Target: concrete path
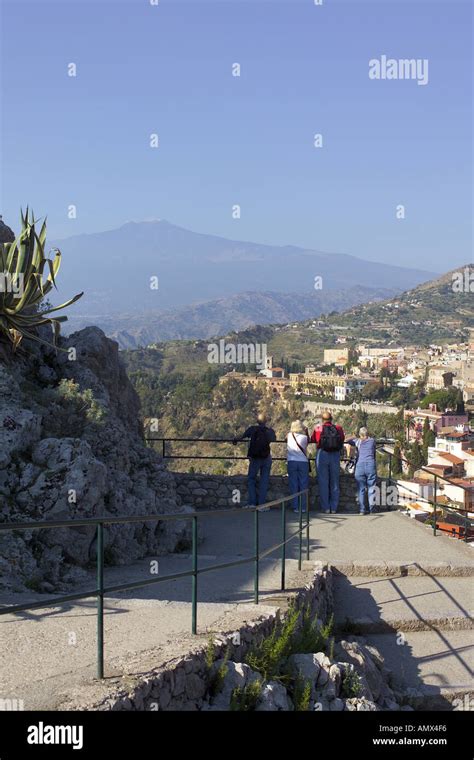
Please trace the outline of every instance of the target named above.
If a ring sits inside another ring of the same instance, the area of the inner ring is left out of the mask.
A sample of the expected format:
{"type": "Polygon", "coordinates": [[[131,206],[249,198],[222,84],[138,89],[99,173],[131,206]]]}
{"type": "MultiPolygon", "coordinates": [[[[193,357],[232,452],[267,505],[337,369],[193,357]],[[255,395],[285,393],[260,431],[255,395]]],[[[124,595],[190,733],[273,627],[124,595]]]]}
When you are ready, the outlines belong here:
{"type": "Polygon", "coordinates": [[[472,618],[474,603],[474,579],[470,577],[439,577],[432,574],[421,576],[364,578],[339,575],[335,576],[335,590],[337,601],[335,612],[335,622],[342,630],[348,620],[352,628],[356,628],[362,633],[375,633],[390,630],[430,630],[435,627],[439,630],[469,630],[474,628],[474,622],[472,618]]]}
{"type": "MultiPolygon", "coordinates": [[[[95,599],[91,599],[0,617],[0,644],[2,651],[2,664],[0,678],[0,698],[23,699],[25,709],[55,709],[67,698],[71,688],[94,679],[96,670],[96,633],[97,619],[95,599]]],[[[148,652],[153,652],[153,667],[187,649],[197,639],[191,635],[191,578],[185,578],[109,595],[106,600],[104,624],[106,676],[113,677],[129,672],[133,662],[141,670],[148,652]]],[[[246,566],[207,573],[199,577],[198,632],[201,644],[206,642],[209,631],[229,632],[238,629],[245,621],[258,620],[265,611],[265,604],[279,603],[281,564],[269,557],[261,562],[260,586],[261,596],[259,606],[253,604],[253,577],[246,566]]],[[[105,583],[110,585],[150,578],[150,562],[146,560],[127,568],[107,568],[105,583]]],[[[190,556],[170,556],[158,558],[161,576],[190,570],[190,556]]],[[[297,562],[291,559],[286,563],[287,589],[296,589],[310,578],[311,568],[299,574],[297,562]]],[[[30,594],[2,597],[2,603],[24,603],[41,600],[41,595],[30,594]]],[[[206,567],[232,558],[214,556],[201,557],[199,566],[206,567]]],[[[94,588],[94,580],[91,576],[91,582],[78,591],[94,588]]]]}
{"type": "Polygon", "coordinates": [[[435,538],[429,528],[397,511],[372,515],[345,514],[325,515],[318,515],[312,524],[312,556],[316,559],[331,562],[366,561],[422,562],[426,564],[444,562],[449,564],[474,566],[474,544],[467,544],[438,533],[435,538]]]}
{"type": "Polygon", "coordinates": [[[385,664],[393,673],[393,683],[401,699],[420,709],[450,709],[455,698],[473,705],[474,687],[474,625],[473,621],[474,595],[473,552],[471,546],[442,535],[434,537],[429,529],[399,513],[371,517],[354,516],[354,548],[347,549],[347,534],[336,515],[332,528],[329,519],[319,534],[321,554],[330,548],[330,557],[336,569],[334,578],[336,631],[339,637],[359,637],[376,647],[385,659],[385,664]],[[385,538],[380,530],[363,529],[372,520],[391,528],[385,538]],[[340,550],[342,555],[336,559],[335,554],[340,550]],[[331,533],[338,533],[332,541],[331,533]],[[328,544],[322,547],[323,539],[328,544]]]}
{"type": "MultiPolygon", "coordinates": [[[[350,580],[341,600],[338,622],[343,622],[350,612],[356,619],[367,618],[378,608],[389,626],[404,618],[416,598],[417,616],[432,621],[439,615],[465,622],[472,600],[469,574],[474,574],[474,554],[471,548],[444,536],[433,537],[429,530],[396,512],[364,517],[356,515],[316,515],[311,513],[310,560],[325,560],[345,568],[343,577],[350,580]],[[439,573],[468,576],[457,578],[417,579],[416,588],[407,586],[408,577],[387,582],[390,565],[405,565],[417,572],[443,560],[439,573]],[[372,576],[368,582],[360,568],[369,561],[384,563],[384,582],[378,585],[372,576]]],[[[0,617],[0,644],[3,656],[0,683],[0,697],[24,699],[25,709],[54,708],[68,695],[72,688],[93,678],[95,672],[96,620],[94,599],[0,617]]],[[[147,661],[156,666],[197,639],[190,636],[191,610],[191,579],[186,578],[107,596],[105,617],[106,667],[109,676],[130,672],[139,672],[147,661]]],[[[201,639],[205,639],[209,630],[234,630],[245,620],[257,619],[263,608],[253,606],[253,562],[233,568],[202,574],[198,584],[198,623],[201,639]]],[[[201,519],[204,538],[199,550],[199,567],[253,556],[253,514],[244,512],[240,515],[201,519]]],[[[150,561],[158,559],[160,576],[191,569],[189,554],[146,559],[127,568],[106,568],[105,583],[111,585],[150,577],[150,561]]],[[[261,602],[277,603],[280,592],[280,550],[261,561],[261,602]]],[[[260,516],[261,552],[281,540],[281,523],[279,509],[260,516]]],[[[298,539],[287,547],[286,577],[288,589],[300,587],[310,577],[312,564],[299,573],[297,565],[298,539]]],[[[0,597],[0,604],[19,604],[44,598],[32,593],[0,597]]],[[[297,517],[290,512],[287,517],[287,536],[297,527],[297,517]]],[[[471,631],[455,631],[463,647],[471,631]]],[[[93,573],[85,588],[95,588],[95,580],[93,573]]]]}
{"type": "Polygon", "coordinates": [[[474,639],[471,631],[468,635],[466,631],[446,631],[440,632],[434,631],[420,633],[405,632],[403,639],[405,643],[401,645],[399,633],[366,636],[367,641],[378,649],[384,656],[386,665],[393,671],[395,679],[402,691],[411,688],[423,690],[427,695],[446,692],[447,699],[461,692],[473,693],[474,639]]]}

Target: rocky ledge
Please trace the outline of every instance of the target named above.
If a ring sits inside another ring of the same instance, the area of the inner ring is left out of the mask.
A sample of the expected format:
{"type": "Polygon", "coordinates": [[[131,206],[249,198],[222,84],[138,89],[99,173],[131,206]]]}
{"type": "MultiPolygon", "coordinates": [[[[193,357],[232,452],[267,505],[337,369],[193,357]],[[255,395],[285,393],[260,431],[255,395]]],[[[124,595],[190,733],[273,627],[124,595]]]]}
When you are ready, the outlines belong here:
{"type": "MultiPolygon", "coordinates": [[[[179,505],[173,476],[155,454],[145,446],[141,433],[138,398],[127,376],[115,342],[109,340],[99,328],[89,327],[60,340],[60,352],[42,344],[25,341],[15,355],[4,344],[0,345],[0,518],[2,522],[20,522],[104,516],[185,512],[186,508],[179,505]]],[[[48,592],[64,590],[85,576],[84,569],[95,559],[95,528],[78,527],[24,532],[0,533],[0,588],[11,591],[35,590],[48,592]]],[[[105,531],[105,561],[110,564],[125,564],[145,556],[187,549],[189,545],[188,521],[180,520],[107,527],[105,531]]]]}

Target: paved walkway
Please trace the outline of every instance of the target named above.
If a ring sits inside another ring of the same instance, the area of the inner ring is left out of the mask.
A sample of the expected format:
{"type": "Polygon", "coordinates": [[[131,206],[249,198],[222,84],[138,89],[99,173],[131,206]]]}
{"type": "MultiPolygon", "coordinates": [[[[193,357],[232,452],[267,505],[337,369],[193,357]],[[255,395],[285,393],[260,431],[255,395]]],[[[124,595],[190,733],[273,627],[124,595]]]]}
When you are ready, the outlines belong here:
{"type": "MultiPolygon", "coordinates": [[[[459,618],[458,627],[463,627],[470,609],[471,577],[450,578],[438,577],[432,589],[428,578],[417,578],[417,589],[406,588],[407,577],[398,581],[398,591],[384,579],[384,584],[368,583],[360,567],[371,562],[413,566],[416,572],[437,564],[442,574],[474,574],[474,549],[444,536],[433,537],[431,531],[397,512],[372,516],[346,515],[311,515],[310,558],[338,564],[345,571],[346,587],[340,609],[346,604],[352,617],[359,621],[382,609],[381,617],[391,626],[402,618],[407,608],[401,597],[416,596],[420,616],[431,621],[438,616],[459,618]],[[439,583],[445,584],[443,594],[439,589],[439,583]]],[[[95,601],[91,600],[0,617],[0,639],[2,650],[0,697],[24,699],[25,709],[52,708],[58,705],[73,687],[95,677],[95,601]]],[[[109,675],[139,671],[149,661],[155,666],[196,641],[190,635],[190,581],[187,577],[107,597],[105,622],[106,668],[109,675]]],[[[198,625],[201,638],[207,638],[207,630],[234,630],[245,620],[256,619],[264,610],[253,605],[253,562],[233,568],[203,574],[199,579],[198,625]]],[[[253,550],[253,513],[220,518],[202,518],[204,540],[200,547],[200,567],[250,556],[253,550]]],[[[262,601],[276,599],[279,595],[281,566],[278,551],[261,562],[261,581],[262,601]]],[[[126,568],[106,568],[105,585],[150,577],[150,559],[126,568]]],[[[280,541],[281,527],[279,510],[261,514],[261,551],[280,541]]],[[[297,538],[288,547],[287,588],[297,588],[308,579],[311,565],[297,572],[297,538]]],[[[191,569],[191,560],[188,554],[158,558],[160,575],[191,569]]],[[[0,597],[1,604],[24,603],[42,598],[36,593],[0,597]]],[[[463,647],[472,643],[471,630],[455,632],[463,647]]],[[[297,518],[289,512],[287,531],[297,528],[297,518]]],[[[89,588],[96,584],[92,573],[89,588]]]]}

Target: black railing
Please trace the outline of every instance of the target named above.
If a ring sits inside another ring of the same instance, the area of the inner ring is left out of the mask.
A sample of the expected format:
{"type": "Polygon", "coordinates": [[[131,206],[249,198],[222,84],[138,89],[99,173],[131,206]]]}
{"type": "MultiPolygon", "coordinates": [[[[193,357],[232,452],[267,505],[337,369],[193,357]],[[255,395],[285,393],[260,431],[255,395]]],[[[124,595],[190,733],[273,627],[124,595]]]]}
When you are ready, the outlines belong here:
{"type": "Polygon", "coordinates": [[[254,563],[254,602],[258,605],[260,596],[259,585],[260,572],[259,564],[262,559],[280,549],[281,553],[281,590],[285,590],[286,545],[299,535],[298,562],[298,571],[302,570],[303,532],[306,531],[306,557],[309,561],[310,520],[309,511],[309,492],[305,490],[289,496],[254,507],[250,507],[244,511],[240,508],[183,513],[86,518],[69,520],[0,523],[0,533],[8,531],[23,531],[96,526],[97,548],[97,560],[96,565],[97,587],[90,590],[57,596],[36,602],[7,606],[0,609],[0,616],[49,607],[96,596],[97,603],[97,678],[104,678],[104,595],[148,586],[166,581],[190,577],[192,581],[191,596],[191,632],[197,634],[198,578],[201,574],[250,563],[254,563]],[[190,570],[150,579],[104,586],[104,526],[111,524],[125,524],[168,521],[192,520],[192,566],[190,570]],[[250,512],[254,512],[254,552],[251,556],[236,560],[204,567],[198,567],[198,519],[203,517],[224,518],[230,515],[244,515],[250,512]],[[281,541],[263,551],[260,550],[260,528],[259,519],[261,511],[281,507],[281,541]],[[290,536],[286,537],[286,503],[296,498],[298,502],[298,528],[290,536]],[[303,511],[306,517],[303,524],[303,511]]]}
{"type": "MultiPolygon", "coordinates": [[[[167,450],[166,444],[175,442],[182,443],[204,443],[225,444],[229,445],[233,444],[233,439],[195,438],[174,438],[168,437],[164,438],[147,436],[145,440],[150,443],[161,443],[161,455],[163,459],[182,459],[219,460],[245,460],[249,457],[242,455],[216,454],[207,455],[189,454],[175,454],[167,450]]],[[[276,457],[272,455],[273,461],[286,461],[286,457],[276,457]]],[[[286,444],[286,440],[277,439],[271,444],[286,444]]],[[[248,446],[248,440],[238,440],[235,445],[243,444],[248,446]]]]}
{"type": "MultiPolygon", "coordinates": [[[[459,517],[464,523],[463,530],[459,530],[466,544],[472,535],[473,520],[468,515],[474,511],[474,505],[471,504],[467,507],[453,506],[438,502],[438,497],[439,481],[455,486],[465,492],[472,491],[473,485],[465,485],[447,477],[443,476],[436,472],[427,465],[419,467],[418,470],[427,473],[433,478],[433,500],[417,494],[414,490],[404,487],[404,491],[413,493],[414,497],[413,501],[427,504],[433,507],[433,535],[436,536],[437,530],[453,535],[454,524],[452,529],[439,527],[438,520],[438,508],[441,515],[443,510],[459,517]]],[[[403,472],[397,477],[393,478],[393,459],[396,458],[403,468],[404,464],[410,466],[410,461],[400,455],[396,457],[393,453],[381,447],[380,452],[389,456],[389,472],[388,481],[390,485],[395,480],[404,480],[403,472]]],[[[428,480],[427,485],[431,485],[428,480]]]]}
{"type": "MultiPolygon", "coordinates": [[[[423,466],[418,469],[427,473],[433,478],[434,498],[430,499],[417,495],[415,491],[411,491],[415,497],[412,501],[419,501],[433,506],[434,515],[433,524],[433,532],[435,536],[437,531],[452,533],[449,528],[440,528],[437,523],[437,516],[438,510],[445,510],[449,513],[460,517],[464,522],[464,527],[461,532],[466,543],[471,536],[472,521],[468,516],[474,509],[442,504],[438,500],[438,486],[440,481],[456,486],[465,491],[469,491],[469,486],[454,482],[449,478],[434,472],[427,466],[423,466]]],[[[195,443],[234,444],[234,439],[198,438],[175,438],[155,437],[147,436],[146,441],[152,443],[161,443],[161,456],[165,459],[188,460],[247,460],[247,456],[224,454],[201,455],[197,454],[176,454],[167,450],[166,443],[178,443],[182,444],[195,443]]],[[[401,465],[410,465],[410,461],[401,456],[395,456],[394,452],[383,448],[391,439],[384,438],[377,440],[376,455],[388,457],[387,467],[388,471],[387,477],[383,478],[390,484],[397,479],[393,475],[393,463],[396,458],[401,465]]],[[[286,456],[272,456],[273,461],[286,461],[286,456]]],[[[341,453],[341,463],[352,461],[348,457],[341,453]]],[[[287,444],[286,439],[278,439],[271,444],[287,444]]],[[[248,440],[238,439],[236,445],[243,444],[248,445],[248,440]]],[[[401,481],[404,477],[402,472],[398,477],[401,481]]],[[[405,493],[411,490],[404,487],[405,493]]]]}

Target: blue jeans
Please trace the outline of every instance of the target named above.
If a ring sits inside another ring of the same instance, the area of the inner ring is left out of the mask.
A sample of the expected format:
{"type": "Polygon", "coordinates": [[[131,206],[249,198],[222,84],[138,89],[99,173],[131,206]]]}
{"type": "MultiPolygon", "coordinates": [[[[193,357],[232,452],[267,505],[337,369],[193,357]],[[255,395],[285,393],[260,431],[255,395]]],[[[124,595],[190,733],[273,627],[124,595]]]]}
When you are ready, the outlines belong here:
{"type": "Polygon", "coordinates": [[[359,511],[364,514],[365,510],[365,506],[366,494],[368,493],[369,512],[373,512],[376,505],[376,489],[377,475],[375,462],[364,462],[356,464],[355,476],[358,486],[358,493],[359,511]]]}
{"type": "Polygon", "coordinates": [[[340,456],[340,452],[328,452],[318,448],[316,455],[317,477],[319,488],[319,494],[321,509],[324,512],[337,512],[339,499],[340,456]]]}
{"type": "MultiPolygon", "coordinates": [[[[308,487],[309,467],[307,461],[290,461],[287,462],[289,486],[290,494],[294,494],[307,489],[308,487]]],[[[292,507],[295,511],[299,511],[299,497],[302,501],[302,511],[305,507],[305,496],[292,498],[292,507]]]]}
{"type": "Polygon", "coordinates": [[[248,481],[248,502],[249,506],[255,506],[264,504],[266,502],[269,479],[272,462],[271,455],[264,459],[258,458],[249,458],[248,481]],[[258,495],[257,499],[257,475],[259,474],[258,495]]]}

